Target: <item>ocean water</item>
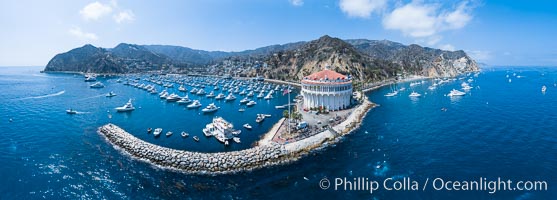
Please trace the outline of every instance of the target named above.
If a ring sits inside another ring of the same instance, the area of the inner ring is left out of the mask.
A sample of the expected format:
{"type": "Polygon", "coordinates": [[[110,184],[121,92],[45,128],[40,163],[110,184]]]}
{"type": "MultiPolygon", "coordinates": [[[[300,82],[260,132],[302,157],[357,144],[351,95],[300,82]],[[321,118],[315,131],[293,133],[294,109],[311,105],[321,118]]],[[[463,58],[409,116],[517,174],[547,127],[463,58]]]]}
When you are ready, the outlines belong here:
{"type": "MultiPolygon", "coordinates": [[[[0,199],[96,199],[100,198],[117,199],[179,199],[193,198],[260,199],[264,198],[281,199],[289,198],[362,199],[549,199],[556,197],[557,169],[557,89],[554,85],[557,78],[557,68],[526,67],[522,68],[487,68],[469,84],[475,88],[464,96],[453,98],[446,96],[452,88],[458,89],[468,77],[439,86],[433,91],[427,89],[433,80],[426,80],[423,84],[413,87],[404,82],[397,86],[408,88],[395,97],[383,97],[391,88],[383,87],[368,94],[370,100],[380,105],[369,112],[360,128],[337,144],[287,165],[267,168],[239,174],[215,176],[191,175],[160,169],[125,156],[106,142],[96,131],[98,127],[110,122],[120,126],[141,139],[167,147],[206,152],[233,151],[248,148],[277,121],[283,112],[273,106],[287,104],[287,98],[277,93],[271,101],[259,100],[257,105],[242,113],[238,112],[240,98],[233,103],[215,102],[221,109],[214,114],[204,115],[198,110],[188,110],[174,103],[167,103],[142,90],[116,82],[116,78],[99,78],[107,87],[100,89],[90,89],[81,76],[66,74],[41,74],[39,67],[0,67],[0,74],[0,173],[0,199]],[[453,181],[478,180],[483,177],[492,180],[547,181],[548,191],[497,191],[491,195],[488,191],[450,191],[433,189],[430,182],[435,178],[453,181]],[[390,191],[381,188],[371,194],[369,190],[345,191],[340,188],[334,189],[335,179],[345,177],[349,179],[362,177],[383,182],[386,178],[402,181],[406,178],[420,183],[420,190],[390,191]],[[213,138],[202,137],[201,128],[215,116],[222,116],[243,131],[241,135],[242,143],[225,147],[213,138]],[[160,127],[175,134],[170,137],[155,138],[145,132],[148,127],[160,127]],[[129,98],[133,99],[136,110],[130,113],[116,113],[113,108],[123,105],[129,98]],[[259,126],[254,122],[256,113],[265,113],[274,115],[259,126]],[[325,190],[320,188],[320,181],[326,177],[334,185],[325,190]],[[420,92],[423,96],[414,100],[407,96],[412,91],[420,92]],[[240,126],[248,122],[255,128],[249,132],[240,126]],[[112,90],[119,95],[110,99],[103,96],[112,90]],[[64,112],[69,108],[77,110],[79,114],[69,115],[64,112]],[[178,136],[181,131],[190,132],[189,139],[178,136]],[[200,136],[201,142],[195,142],[190,138],[194,135],[200,136]],[[421,187],[429,178],[430,184],[424,191],[421,187]],[[542,84],[547,86],[546,94],[541,93],[542,84]]],[[[211,101],[203,97],[202,104],[206,105],[211,101]]]]}

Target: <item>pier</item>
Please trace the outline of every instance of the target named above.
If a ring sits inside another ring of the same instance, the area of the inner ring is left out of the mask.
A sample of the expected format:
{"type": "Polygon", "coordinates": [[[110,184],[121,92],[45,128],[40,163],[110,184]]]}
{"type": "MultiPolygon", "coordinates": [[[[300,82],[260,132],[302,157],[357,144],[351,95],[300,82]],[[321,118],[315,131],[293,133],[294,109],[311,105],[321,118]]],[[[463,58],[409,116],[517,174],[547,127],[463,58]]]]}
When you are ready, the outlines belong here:
{"type": "Polygon", "coordinates": [[[324,131],[303,139],[285,144],[275,142],[271,139],[281,132],[279,130],[287,120],[282,119],[266,134],[262,138],[254,147],[239,151],[212,153],[193,152],[168,148],[146,142],[136,137],[117,126],[113,124],[107,124],[98,128],[98,133],[103,136],[116,149],[132,157],[159,167],[174,170],[181,172],[195,174],[208,174],[213,175],[243,172],[270,166],[284,164],[297,160],[315,149],[326,147],[326,144],[337,142],[345,135],[350,133],[361,125],[363,119],[367,113],[374,105],[366,99],[352,111],[346,119],[333,127],[324,131]]]}

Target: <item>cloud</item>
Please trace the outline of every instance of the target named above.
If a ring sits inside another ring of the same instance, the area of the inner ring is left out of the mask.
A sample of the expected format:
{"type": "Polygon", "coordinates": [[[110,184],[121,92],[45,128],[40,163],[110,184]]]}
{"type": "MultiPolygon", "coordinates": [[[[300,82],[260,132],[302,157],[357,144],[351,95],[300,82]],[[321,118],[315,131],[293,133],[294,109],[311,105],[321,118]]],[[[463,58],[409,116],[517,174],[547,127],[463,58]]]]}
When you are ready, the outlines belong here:
{"type": "Polygon", "coordinates": [[[455,51],[455,47],[453,45],[449,44],[443,44],[445,45],[441,45],[437,48],[439,48],[443,50],[451,51],[455,51]]]}
{"type": "Polygon", "coordinates": [[[340,6],[341,10],[349,16],[352,17],[367,18],[371,17],[370,16],[373,12],[377,12],[385,8],[387,0],[340,0],[340,6]]]}
{"type": "Polygon", "coordinates": [[[382,21],[383,27],[388,30],[396,30],[401,31],[403,35],[414,38],[421,41],[425,41],[429,45],[434,45],[441,41],[442,37],[440,33],[449,30],[453,30],[460,29],[466,26],[471,20],[473,18],[471,13],[472,7],[468,1],[464,1],[460,3],[452,10],[443,9],[439,4],[429,4],[418,1],[414,1],[412,2],[398,7],[385,15],[382,21]]]}
{"type": "Polygon", "coordinates": [[[295,6],[302,6],[304,4],[303,0],[289,0],[292,5],[295,6]]]}
{"type": "Polygon", "coordinates": [[[127,10],[120,12],[112,17],[114,18],[114,19],[116,23],[130,22],[135,20],[135,16],[133,12],[130,10],[127,10]]]}
{"type": "Polygon", "coordinates": [[[110,5],[106,5],[97,1],[87,5],[79,11],[82,17],[86,20],[97,20],[111,13],[113,9],[110,5]]]}
{"type": "Polygon", "coordinates": [[[488,60],[492,58],[491,53],[490,51],[474,50],[466,50],[466,53],[472,58],[478,61],[483,62],[487,61],[488,60]]]}
{"type": "Polygon", "coordinates": [[[74,36],[80,39],[85,40],[97,40],[98,38],[96,34],[92,33],[83,32],[79,27],[73,27],[69,29],[69,33],[74,36]]]}

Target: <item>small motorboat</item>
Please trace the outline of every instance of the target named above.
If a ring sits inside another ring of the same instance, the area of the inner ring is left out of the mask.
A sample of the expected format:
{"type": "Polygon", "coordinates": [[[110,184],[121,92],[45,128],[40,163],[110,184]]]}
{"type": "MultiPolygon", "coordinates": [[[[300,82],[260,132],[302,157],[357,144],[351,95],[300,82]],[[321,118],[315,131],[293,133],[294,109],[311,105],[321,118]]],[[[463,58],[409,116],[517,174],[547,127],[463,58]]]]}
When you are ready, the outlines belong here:
{"type": "Polygon", "coordinates": [[[247,123],[243,125],[243,127],[249,130],[253,129],[251,128],[253,127],[249,124],[247,123]]]}
{"type": "Polygon", "coordinates": [[[71,109],[66,110],[67,115],[68,114],[73,114],[71,115],[76,114],[77,114],[77,111],[70,108],[71,109]]]}
{"type": "Polygon", "coordinates": [[[165,135],[167,136],[165,137],[170,137],[173,133],[174,132],[168,131],[165,135]]]}
{"type": "Polygon", "coordinates": [[[152,132],[152,128],[148,128],[147,131],[147,133],[151,133],[152,132]]]}
{"type": "Polygon", "coordinates": [[[241,143],[240,138],[238,137],[233,137],[233,141],[237,143],[241,143]]]}
{"type": "Polygon", "coordinates": [[[162,128],[157,128],[153,131],[155,132],[153,133],[155,137],[158,137],[162,132],[162,128]]]}
{"type": "Polygon", "coordinates": [[[245,110],[244,108],[241,108],[237,111],[242,112],[246,111],[245,110]]]}
{"type": "Polygon", "coordinates": [[[197,142],[199,142],[199,137],[195,136],[193,136],[193,140],[197,142]]]}
{"type": "Polygon", "coordinates": [[[115,93],[111,91],[112,92],[110,92],[105,96],[108,97],[113,97],[117,95],[115,93]]]}
{"type": "Polygon", "coordinates": [[[184,131],[182,131],[181,134],[182,137],[185,138],[189,136],[189,134],[184,131]]]}

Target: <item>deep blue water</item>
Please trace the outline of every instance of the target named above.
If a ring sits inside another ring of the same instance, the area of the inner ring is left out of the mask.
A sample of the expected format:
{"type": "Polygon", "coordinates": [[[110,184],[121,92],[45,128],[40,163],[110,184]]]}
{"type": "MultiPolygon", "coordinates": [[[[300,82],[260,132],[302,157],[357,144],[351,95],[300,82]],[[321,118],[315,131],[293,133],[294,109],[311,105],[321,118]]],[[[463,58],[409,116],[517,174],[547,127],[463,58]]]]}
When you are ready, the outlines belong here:
{"type": "MultiPolygon", "coordinates": [[[[107,87],[100,89],[90,89],[81,76],[66,74],[41,74],[37,67],[1,67],[0,72],[0,170],[0,199],[28,199],[45,198],[49,199],[102,198],[116,199],[159,198],[243,198],[254,199],[269,198],[280,199],[310,197],[315,198],[406,199],[551,199],[557,195],[554,185],[557,181],[557,89],[554,85],[557,78],[557,68],[501,68],[485,69],[471,84],[474,88],[465,96],[454,98],[444,96],[453,88],[459,89],[461,83],[468,79],[452,81],[432,91],[427,89],[431,81],[415,87],[409,87],[409,83],[399,84],[409,89],[394,97],[383,97],[390,89],[385,87],[367,94],[371,100],[381,105],[369,112],[360,128],[337,145],[288,165],[268,168],[235,175],[209,176],[188,175],[156,168],[123,155],[109,145],[96,132],[98,127],[109,122],[120,126],[141,139],[157,144],[173,148],[207,152],[230,151],[248,148],[279,119],[283,112],[273,107],[287,103],[287,98],[278,94],[270,101],[259,100],[256,106],[243,113],[237,112],[239,99],[232,103],[217,102],[221,109],[213,115],[205,115],[172,103],[166,103],[142,90],[116,82],[116,78],[100,78],[107,87]],[[503,178],[515,181],[541,180],[548,182],[548,191],[497,191],[494,195],[484,191],[436,191],[430,188],[424,191],[386,191],[381,189],[371,194],[367,191],[339,191],[319,189],[319,181],[325,177],[332,179],[339,177],[363,177],[380,181],[390,177],[400,181],[404,176],[422,183],[428,178],[441,178],[454,181],[503,178]],[[190,138],[183,139],[178,135],[182,130],[202,137],[201,129],[215,115],[224,117],[244,131],[241,135],[242,143],[225,147],[212,138],[201,137],[198,144],[190,138]],[[255,113],[266,113],[274,115],[252,131],[247,131],[240,126],[247,122],[255,126],[255,113]],[[156,138],[145,132],[148,127],[158,127],[175,132],[173,136],[156,138]],[[114,107],[123,105],[131,97],[137,109],[131,113],[114,113],[114,107]],[[416,100],[409,99],[408,95],[412,90],[424,95],[416,100]],[[68,115],[63,111],[71,107],[81,113],[76,115],[68,115]],[[103,97],[110,90],[119,95],[112,98],[103,97]],[[547,93],[541,94],[542,84],[548,86],[547,93]],[[377,163],[385,163],[377,169],[377,163]],[[513,79],[510,84],[506,75],[513,79]]],[[[202,97],[202,103],[206,105],[212,101],[202,97]]]]}

